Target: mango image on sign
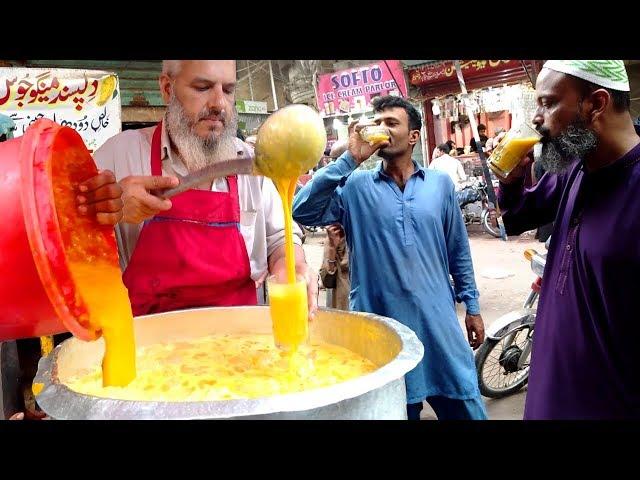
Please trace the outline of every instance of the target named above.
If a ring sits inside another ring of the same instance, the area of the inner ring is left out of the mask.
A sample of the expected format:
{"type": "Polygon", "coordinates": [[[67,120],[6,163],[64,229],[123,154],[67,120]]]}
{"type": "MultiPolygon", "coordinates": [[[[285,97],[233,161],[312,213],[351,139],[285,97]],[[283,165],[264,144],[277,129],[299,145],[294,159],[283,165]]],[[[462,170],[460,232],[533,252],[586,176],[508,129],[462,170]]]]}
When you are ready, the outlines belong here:
{"type": "Polygon", "coordinates": [[[116,76],[110,75],[101,80],[99,89],[99,93],[97,101],[97,106],[102,106],[106,104],[112,97],[114,91],[116,87],[116,76]]]}
{"type": "Polygon", "coordinates": [[[305,105],[290,105],[279,110],[268,118],[259,129],[255,148],[256,156],[255,164],[262,174],[273,179],[294,179],[316,166],[324,151],[327,140],[325,128],[322,119],[312,108],[305,105]]]}

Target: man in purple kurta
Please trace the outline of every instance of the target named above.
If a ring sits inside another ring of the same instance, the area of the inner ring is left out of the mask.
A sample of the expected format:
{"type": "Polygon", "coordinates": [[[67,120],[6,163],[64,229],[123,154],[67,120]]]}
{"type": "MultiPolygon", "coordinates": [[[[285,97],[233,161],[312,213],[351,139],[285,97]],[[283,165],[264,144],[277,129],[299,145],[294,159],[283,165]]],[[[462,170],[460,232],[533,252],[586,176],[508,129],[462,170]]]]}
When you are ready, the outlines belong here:
{"type": "Polygon", "coordinates": [[[537,109],[533,121],[543,138],[541,160],[547,172],[535,187],[528,189],[522,184],[526,160],[510,176],[501,179],[499,202],[508,234],[516,234],[555,221],[537,314],[524,419],[640,419],[640,350],[637,339],[640,314],[635,304],[640,295],[640,130],[635,130],[630,113],[629,85],[624,64],[616,60],[547,61],[536,82],[537,109]]]}

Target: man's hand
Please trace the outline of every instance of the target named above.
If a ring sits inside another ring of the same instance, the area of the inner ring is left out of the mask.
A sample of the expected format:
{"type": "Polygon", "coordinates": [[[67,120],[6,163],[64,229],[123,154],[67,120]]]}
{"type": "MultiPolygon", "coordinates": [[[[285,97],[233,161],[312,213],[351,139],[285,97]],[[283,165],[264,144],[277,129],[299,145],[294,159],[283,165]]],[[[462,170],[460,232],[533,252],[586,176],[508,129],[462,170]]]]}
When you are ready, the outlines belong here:
{"type": "Polygon", "coordinates": [[[473,350],[478,348],[484,341],[485,335],[484,330],[484,326],[483,321],[481,315],[476,315],[467,313],[465,318],[465,322],[469,343],[473,350]]]}
{"type": "Polygon", "coordinates": [[[81,215],[95,215],[96,219],[100,224],[107,225],[115,225],[119,222],[123,215],[122,189],[118,184],[113,173],[106,169],[78,186],[79,193],[76,198],[78,211],[81,215]]]}
{"type": "Polygon", "coordinates": [[[348,150],[354,158],[357,165],[359,165],[371,156],[376,151],[389,145],[389,142],[385,141],[378,142],[372,145],[371,145],[361,137],[360,132],[364,126],[358,124],[359,120],[353,120],[349,126],[348,133],[349,131],[348,150]]]}
{"type": "Polygon", "coordinates": [[[39,411],[32,412],[30,411],[25,412],[18,412],[9,417],[9,420],[50,420],[50,418],[45,412],[39,411]]]}
{"type": "Polygon", "coordinates": [[[326,230],[330,247],[336,249],[342,241],[345,235],[343,230],[341,226],[337,224],[332,225],[328,226],[327,225],[326,230]]]}
{"type": "Polygon", "coordinates": [[[130,176],[121,180],[120,184],[123,190],[123,194],[122,198],[124,203],[123,216],[123,220],[128,223],[138,224],[154,216],[160,212],[169,210],[172,206],[171,201],[167,199],[163,200],[151,194],[150,191],[175,187],[180,183],[176,177],[152,176],[130,176]]]}
{"type": "Polygon", "coordinates": [[[312,321],[316,314],[318,306],[317,304],[318,292],[318,275],[316,271],[306,263],[298,263],[296,266],[296,273],[304,278],[307,284],[307,298],[308,304],[309,320],[312,321]]]}

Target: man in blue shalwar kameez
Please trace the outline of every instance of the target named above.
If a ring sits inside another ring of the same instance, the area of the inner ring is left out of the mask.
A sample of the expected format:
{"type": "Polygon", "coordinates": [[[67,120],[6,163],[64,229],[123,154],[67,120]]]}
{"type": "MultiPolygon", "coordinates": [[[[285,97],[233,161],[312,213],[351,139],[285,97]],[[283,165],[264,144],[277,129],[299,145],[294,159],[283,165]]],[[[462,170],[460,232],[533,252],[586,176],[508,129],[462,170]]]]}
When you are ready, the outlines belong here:
{"type": "Polygon", "coordinates": [[[389,130],[391,140],[370,145],[359,135],[361,125],[350,125],[349,149],[334,162],[316,172],[311,181],[299,192],[294,201],[294,219],[305,225],[327,225],[338,222],[344,227],[350,254],[350,309],[384,315],[399,321],[413,330],[425,346],[424,359],[406,377],[408,419],[418,419],[425,399],[429,402],[439,419],[486,419],[485,408],[479,391],[472,349],[483,343],[484,333],[467,234],[456,199],[454,184],[446,173],[422,168],[410,157],[419,138],[422,120],[415,108],[403,98],[388,96],[374,99],[375,121],[389,130]],[[469,342],[465,340],[456,315],[455,301],[465,302],[467,309],[465,321],[469,342]],[[368,171],[356,169],[376,151],[383,160],[378,168],[368,171]],[[454,279],[455,291],[450,282],[450,274],[454,279]]]}

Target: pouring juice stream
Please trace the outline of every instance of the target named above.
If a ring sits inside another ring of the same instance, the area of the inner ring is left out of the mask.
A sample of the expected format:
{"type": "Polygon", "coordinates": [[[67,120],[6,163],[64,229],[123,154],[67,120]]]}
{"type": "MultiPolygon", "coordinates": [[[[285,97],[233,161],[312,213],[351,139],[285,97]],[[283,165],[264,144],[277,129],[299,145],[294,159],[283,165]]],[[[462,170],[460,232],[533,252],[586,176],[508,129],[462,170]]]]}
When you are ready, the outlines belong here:
{"type": "Polygon", "coordinates": [[[78,289],[89,309],[91,324],[101,331],[105,344],[105,352],[102,365],[103,381],[103,386],[126,386],[136,377],[135,356],[135,345],[133,329],[133,320],[129,298],[126,289],[122,283],[120,268],[100,261],[92,264],[82,263],[73,263],[69,265],[78,289]],[[95,284],[95,278],[101,278],[100,284],[95,284]]]}
{"type": "Polygon", "coordinates": [[[293,243],[292,212],[292,205],[297,179],[298,178],[283,179],[277,180],[275,183],[283,205],[285,225],[285,252],[287,279],[288,283],[295,283],[296,279],[295,268],[295,255],[293,243]]]}
{"type": "Polygon", "coordinates": [[[127,291],[122,281],[115,245],[115,239],[112,228],[98,225],[95,218],[77,216],[75,208],[75,190],[70,182],[63,179],[79,178],[80,173],[74,170],[83,163],[73,156],[83,154],[76,151],[68,151],[65,162],[54,162],[52,166],[52,177],[61,180],[53,184],[54,199],[68,267],[74,281],[76,292],[76,304],[86,306],[87,313],[78,319],[91,333],[94,338],[103,336],[105,343],[105,353],[102,366],[104,386],[126,386],[136,377],[135,356],[135,347],[132,312],[127,291]]]}
{"type": "Polygon", "coordinates": [[[295,268],[295,255],[293,239],[292,204],[297,178],[278,179],[274,181],[283,205],[285,224],[285,257],[286,283],[280,283],[274,277],[268,284],[269,295],[274,337],[276,345],[293,353],[305,342],[308,336],[308,321],[306,279],[297,279],[295,268]]]}
{"type": "Polygon", "coordinates": [[[292,203],[298,177],[316,165],[324,150],[326,142],[326,134],[322,120],[314,110],[304,105],[291,105],[280,110],[267,119],[259,130],[256,145],[256,168],[264,175],[273,180],[282,202],[285,222],[285,249],[286,283],[278,283],[281,279],[274,279],[268,283],[270,306],[274,337],[277,346],[294,353],[308,339],[308,311],[306,279],[296,277],[293,237],[292,203]]]}

